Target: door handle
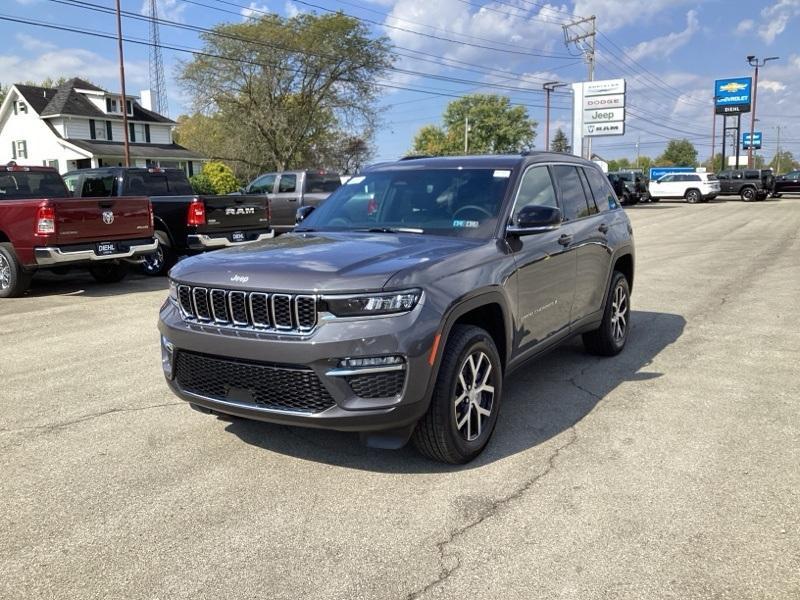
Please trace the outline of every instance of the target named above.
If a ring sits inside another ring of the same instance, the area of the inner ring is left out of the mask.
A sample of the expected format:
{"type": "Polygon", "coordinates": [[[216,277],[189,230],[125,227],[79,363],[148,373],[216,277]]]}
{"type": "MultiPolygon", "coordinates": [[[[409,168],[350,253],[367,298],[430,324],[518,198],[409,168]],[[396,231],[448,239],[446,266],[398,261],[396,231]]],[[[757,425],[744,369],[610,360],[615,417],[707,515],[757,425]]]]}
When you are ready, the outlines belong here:
{"type": "Polygon", "coordinates": [[[560,244],[563,246],[567,246],[572,242],[573,238],[574,237],[570,234],[564,234],[559,237],[558,242],[560,244]]]}
{"type": "Polygon", "coordinates": [[[289,202],[295,202],[299,199],[293,197],[292,198],[288,198],[289,202]]]}
{"type": "Polygon", "coordinates": [[[609,228],[607,224],[602,222],[598,228],[598,229],[601,233],[605,234],[608,232],[609,228]]]}

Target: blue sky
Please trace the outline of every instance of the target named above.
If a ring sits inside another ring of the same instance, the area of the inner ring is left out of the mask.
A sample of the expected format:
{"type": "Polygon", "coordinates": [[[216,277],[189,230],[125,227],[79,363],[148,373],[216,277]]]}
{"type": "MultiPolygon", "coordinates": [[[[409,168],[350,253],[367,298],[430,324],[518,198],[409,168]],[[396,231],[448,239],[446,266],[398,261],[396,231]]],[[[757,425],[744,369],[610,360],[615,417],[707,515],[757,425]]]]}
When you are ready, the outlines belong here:
{"type": "MultiPolygon", "coordinates": [[[[587,65],[564,45],[561,22],[595,14],[599,28],[596,79],[624,77],[628,80],[628,128],[625,136],[595,140],[594,151],[606,158],[635,157],[637,142],[643,155],[657,155],[670,137],[687,137],[695,143],[702,159],[711,151],[711,101],[714,78],[751,75],[745,56],[780,56],[761,71],[756,128],[764,132],[764,153],[768,158],[776,151],[777,127],[781,127],[781,147],[800,157],[800,107],[795,99],[800,93],[800,0],[574,0],[558,3],[538,0],[282,0],[159,0],[161,18],[206,28],[222,21],[239,21],[264,11],[290,15],[300,11],[340,10],[368,21],[375,35],[387,35],[397,49],[397,70],[382,79],[382,124],[376,136],[376,159],[390,159],[406,153],[419,126],[437,122],[451,97],[475,91],[509,94],[514,103],[525,105],[539,124],[536,147],[544,147],[544,98],[540,85],[549,79],[570,82],[586,79],[587,65]]],[[[50,76],[84,76],[110,89],[118,89],[115,41],[0,20],[0,35],[4,41],[0,56],[0,81],[4,83],[50,76]]],[[[0,15],[114,33],[114,17],[53,0],[2,0],[0,15]]],[[[148,47],[129,43],[125,47],[128,89],[132,94],[148,87],[148,47]]],[[[171,116],[186,112],[190,105],[174,78],[179,61],[189,58],[188,54],[164,50],[171,116]]],[[[161,25],[162,42],[189,48],[201,47],[196,33],[161,25]]],[[[569,129],[571,99],[563,93],[553,97],[551,133],[559,126],[569,129]]],[[[147,24],[133,19],[123,19],[125,36],[147,40],[147,24]]],[[[142,14],[146,0],[122,0],[123,10],[142,14]]],[[[80,0],[112,8],[114,0],[80,0]]]]}

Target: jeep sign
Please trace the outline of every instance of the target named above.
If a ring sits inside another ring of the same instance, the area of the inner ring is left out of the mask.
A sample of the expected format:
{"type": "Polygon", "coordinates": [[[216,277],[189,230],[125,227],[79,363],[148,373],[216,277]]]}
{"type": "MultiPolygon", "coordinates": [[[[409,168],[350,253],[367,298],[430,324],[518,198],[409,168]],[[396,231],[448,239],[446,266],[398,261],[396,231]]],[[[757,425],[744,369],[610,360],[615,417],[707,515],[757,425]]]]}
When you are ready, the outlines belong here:
{"type": "Polygon", "coordinates": [[[594,123],[620,121],[624,120],[625,111],[624,108],[614,108],[610,109],[606,109],[586,110],[584,116],[584,123],[594,123]]]}

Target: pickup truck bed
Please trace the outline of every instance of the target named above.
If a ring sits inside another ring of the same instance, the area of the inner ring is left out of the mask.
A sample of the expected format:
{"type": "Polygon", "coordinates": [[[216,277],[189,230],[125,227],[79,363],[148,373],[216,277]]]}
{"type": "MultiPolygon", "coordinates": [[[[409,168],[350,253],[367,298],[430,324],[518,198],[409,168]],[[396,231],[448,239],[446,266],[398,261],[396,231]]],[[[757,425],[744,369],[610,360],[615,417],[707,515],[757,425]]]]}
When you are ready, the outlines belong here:
{"type": "Polygon", "coordinates": [[[75,196],[86,197],[92,196],[121,199],[133,195],[146,195],[150,199],[154,214],[155,234],[160,243],[158,250],[143,263],[144,272],[150,275],[164,274],[180,256],[261,240],[274,235],[270,226],[269,204],[266,196],[252,195],[196,195],[182,170],[175,169],[110,167],[75,171],[65,174],[65,180],[75,196]]]}
{"type": "Polygon", "coordinates": [[[117,281],[125,275],[125,261],[141,261],[143,255],[154,253],[158,245],[153,234],[153,217],[148,199],[144,197],[72,199],[55,169],[40,167],[22,167],[11,164],[0,168],[0,297],[16,296],[24,293],[35,270],[45,268],[86,266],[97,280],[106,282],[117,281]]]}

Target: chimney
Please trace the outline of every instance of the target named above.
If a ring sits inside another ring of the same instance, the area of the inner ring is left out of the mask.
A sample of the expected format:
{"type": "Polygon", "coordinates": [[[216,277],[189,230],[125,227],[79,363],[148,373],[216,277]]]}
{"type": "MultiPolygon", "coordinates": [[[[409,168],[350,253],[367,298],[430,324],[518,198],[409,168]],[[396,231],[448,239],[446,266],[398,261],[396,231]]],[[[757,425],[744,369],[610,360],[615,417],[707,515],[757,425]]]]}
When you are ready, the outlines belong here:
{"type": "Polygon", "coordinates": [[[151,90],[140,90],[140,96],[139,103],[144,109],[148,110],[152,110],[152,101],[151,90]]]}

